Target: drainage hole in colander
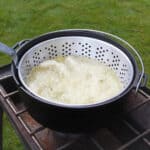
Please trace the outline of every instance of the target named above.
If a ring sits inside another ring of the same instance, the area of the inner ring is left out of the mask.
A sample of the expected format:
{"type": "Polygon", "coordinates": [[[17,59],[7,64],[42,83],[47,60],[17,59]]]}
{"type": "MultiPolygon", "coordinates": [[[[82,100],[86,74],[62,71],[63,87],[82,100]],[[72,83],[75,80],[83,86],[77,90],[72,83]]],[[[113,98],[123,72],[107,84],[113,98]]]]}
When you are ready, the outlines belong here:
{"type": "Polygon", "coordinates": [[[121,71],[128,71],[128,69],[121,68],[121,71]]]}
{"type": "Polygon", "coordinates": [[[125,64],[121,65],[124,67],[127,67],[127,65],[125,64]]]}

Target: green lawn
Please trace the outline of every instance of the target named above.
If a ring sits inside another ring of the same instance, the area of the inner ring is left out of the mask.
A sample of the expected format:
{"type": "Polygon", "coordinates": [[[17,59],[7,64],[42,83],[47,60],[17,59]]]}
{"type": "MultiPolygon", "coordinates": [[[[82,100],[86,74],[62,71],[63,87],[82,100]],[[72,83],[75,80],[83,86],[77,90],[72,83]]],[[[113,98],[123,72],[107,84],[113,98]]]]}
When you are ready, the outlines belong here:
{"type": "MultiPolygon", "coordinates": [[[[56,30],[72,28],[85,28],[92,29],[101,30],[115,34],[123,38],[133,45],[137,49],[141,55],[143,59],[145,67],[145,73],[150,74],[150,14],[150,0],[85,0],[22,0],[0,0],[0,41],[4,42],[10,46],[23,39],[32,38],[41,34],[52,31],[56,30]]],[[[23,149],[22,145],[18,140],[13,130],[10,126],[5,116],[4,119],[4,150],[19,150],[23,149]]],[[[0,65],[10,62],[10,58],[4,54],[0,54],[0,65]]],[[[148,84],[150,87],[150,80],[148,84]]]]}

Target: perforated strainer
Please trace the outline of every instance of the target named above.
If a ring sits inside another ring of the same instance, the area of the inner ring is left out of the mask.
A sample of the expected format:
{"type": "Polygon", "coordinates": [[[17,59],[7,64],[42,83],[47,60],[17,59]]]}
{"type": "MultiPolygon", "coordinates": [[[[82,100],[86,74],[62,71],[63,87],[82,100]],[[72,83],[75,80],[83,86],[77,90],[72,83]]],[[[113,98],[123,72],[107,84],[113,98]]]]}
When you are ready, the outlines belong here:
{"type": "MultiPolygon", "coordinates": [[[[106,33],[98,31],[88,30],[67,30],[63,31],[60,31],[47,34],[37,38],[24,45],[19,51],[17,55],[14,50],[9,48],[2,44],[0,44],[0,49],[8,53],[14,57],[14,63],[17,70],[17,75],[21,84],[31,93],[36,96],[41,97],[31,91],[28,87],[26,83],[26,79],[32,68],[39,65],[42,62],[49,59],[53,59],[59,56],[67,56],[72,55],[90,58],[94,59],[106,65],[115,71],[117,75],[120,79],[123,84],[123,91],[119,95],[124,92],[131,88],[137,78],[138,80],[136,86],[136,90],[138,90],[141,81],[144,73],[144,69],[143,64],[141,58],[135,49],[125,41],[111,34],[106,33]],[[125,45],[132,49],[138,57],[142,67],[141,77],[139,74],[136,67],[137,67],[133,56],[129,52],[128,50],[119,44],[118,45],[118,40],[123,41],[125,45]],[[138,74],[138,78],[137,75],[135,75],[138,74]]],[[[43,98],[45,103],[50,101],[43,98]]]]}

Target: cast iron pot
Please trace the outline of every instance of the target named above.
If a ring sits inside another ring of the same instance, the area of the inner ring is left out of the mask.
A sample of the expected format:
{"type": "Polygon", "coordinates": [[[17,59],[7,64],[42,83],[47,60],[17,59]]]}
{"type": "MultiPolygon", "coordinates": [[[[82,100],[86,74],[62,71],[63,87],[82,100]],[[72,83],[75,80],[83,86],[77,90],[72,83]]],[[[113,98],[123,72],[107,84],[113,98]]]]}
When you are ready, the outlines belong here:
{"type": "Polygon", "coordinates": [[[121,105],[125,95],[127,95],[133,88],[137,91],[142,84],[147,81],[142,82],[144,75],[144,66],[141,58],[137,51],[128,43],[120,38],[114,35],[100,31],[79,29],[71,29],[69,30],[64,30],[53,32],[48,33],[35,38],[31,40],[27,40],[23,41],[18,44],[13,48],[11,48],[0,42],[0,51],[4,52],[12,56],[13,60],[11,65],[11,69],[13,77],[23,98],[31,102],[32,106],[29,111],[34,118],[39,122],[45,126],[50,128],[64,132],[87,132],[95,130],[100,127],[102,127],[109,123],[109,120],[111,120],[113,115],[121,109],[122,105],[121,105]],[[60,55],[62,56],[75,55],[80,56],[84,56],[95,59],[103,63],[104,63],[115,71],[124,85],[124,89],[117,95],[113,97],[102,102],[91,104],[83,105],[73,105],[54,102],[53,100],[48,100],[38,95],[28,88],[25,82],[27,76],[32,68],[36,66],[45,60],[52,59],[60,55]],[[139,71],[138,66],[131,50],[138,58],[141,64],[142,68],[141,72],[139,71]],[[13,49],[17,48],[17,52],[13,49]]]}

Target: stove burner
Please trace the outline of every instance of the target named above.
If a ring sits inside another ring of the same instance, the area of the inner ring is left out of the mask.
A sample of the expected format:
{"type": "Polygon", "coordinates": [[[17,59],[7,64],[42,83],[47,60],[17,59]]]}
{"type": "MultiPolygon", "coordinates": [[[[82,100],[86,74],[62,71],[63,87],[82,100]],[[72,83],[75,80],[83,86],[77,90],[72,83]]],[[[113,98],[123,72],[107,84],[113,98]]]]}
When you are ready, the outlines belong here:
{"type": "MultiPolygon", "coordinates": [[[[134,150],[150,150],[150,90],[147,88],[141,89],[136,95],[134,90],[125,97],[124,101],[124,105],[123,112],[117,115],[106,128],[101,128],[97,131],[92,133],[84,134],[75,134],[61,133],[57,131],[52,130],[45,127],[34,120],[29,113],[28,109],[29,110],[31,106],[29,101],[23,97],[17,89],[10,73],[10,66],[7,66],[0,69],[0,105],[6,113],[11,121],[27,149],[42,150],[127,150],[125,149],[134,150]]],[[[2,127],[2,111],[0,108],[0,132],[2,127]]],[[[0,134],[0,145],[2,145],[2,140],[1,133],[0,134]]]]}

